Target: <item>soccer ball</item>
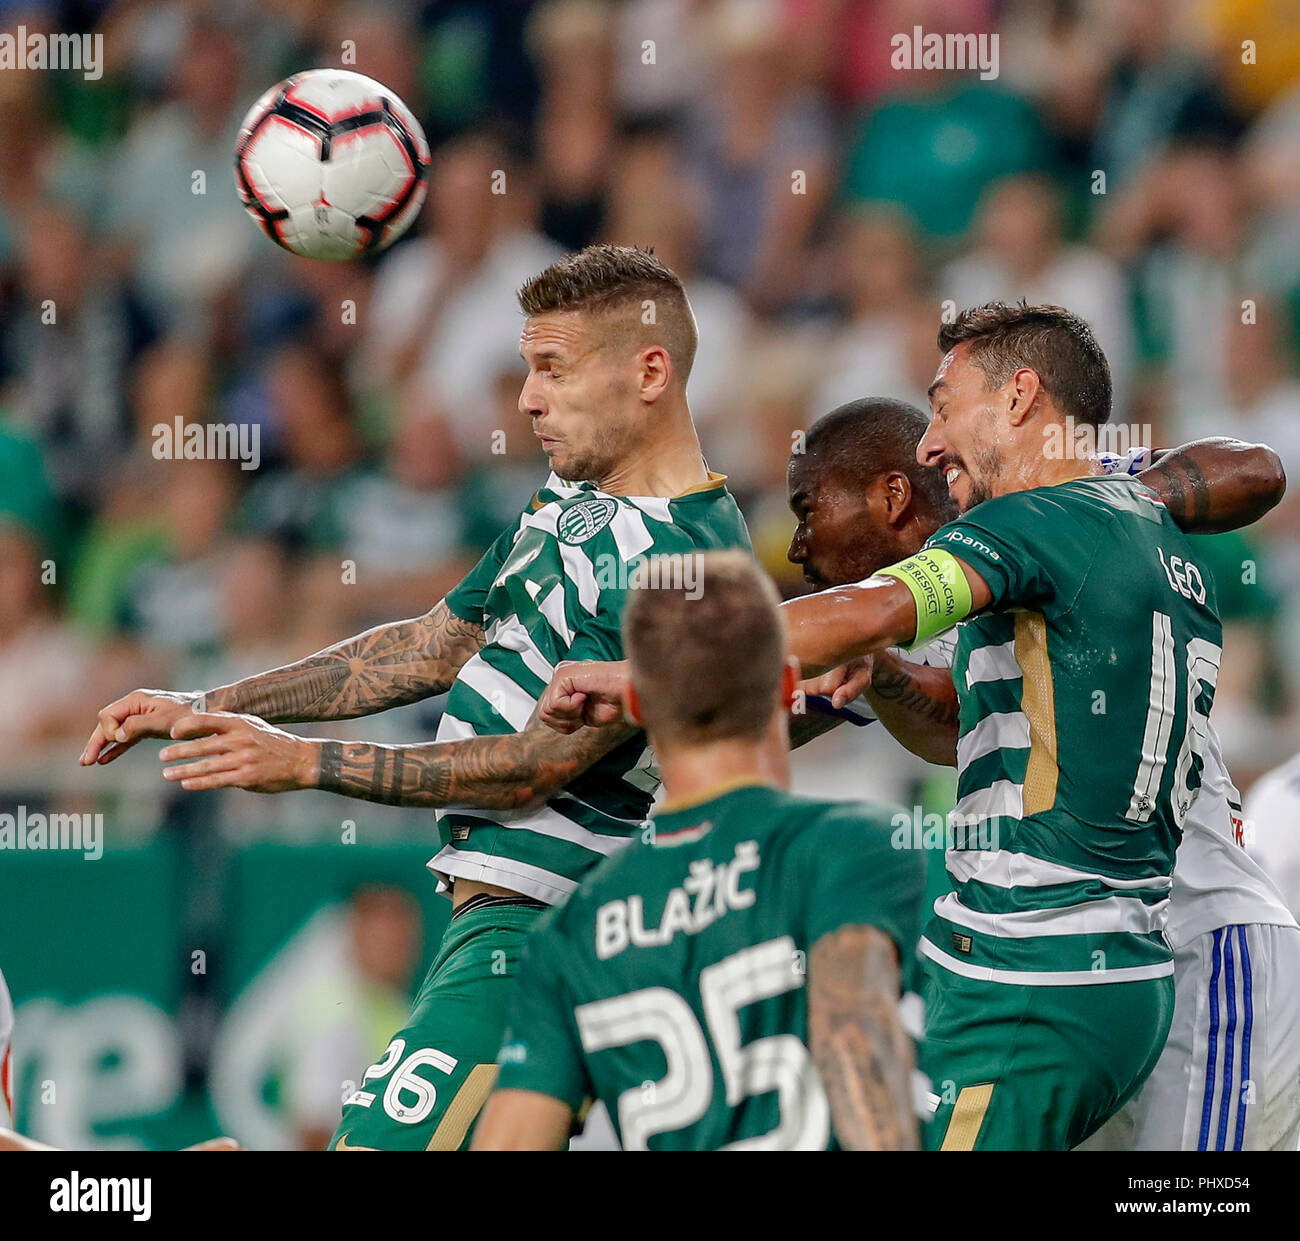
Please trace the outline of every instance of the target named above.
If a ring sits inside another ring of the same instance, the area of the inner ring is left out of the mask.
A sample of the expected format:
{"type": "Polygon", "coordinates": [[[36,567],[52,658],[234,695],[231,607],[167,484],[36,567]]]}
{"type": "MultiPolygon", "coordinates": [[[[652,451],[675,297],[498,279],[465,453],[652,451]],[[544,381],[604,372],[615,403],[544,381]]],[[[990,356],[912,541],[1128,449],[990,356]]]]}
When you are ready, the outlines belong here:
{"type": "Polygon", "coordinates": [[[328,68],[298,72],[262,95],[245,116],[236,145],[235,174],[239,196],[248,212],[271,239],[296,254],[315,259],[344,260],[380,250],[405,232],[418,214],[425,196],[429,149],[420,124],[398,96],[378,82],[355,72],[328,68]]]}

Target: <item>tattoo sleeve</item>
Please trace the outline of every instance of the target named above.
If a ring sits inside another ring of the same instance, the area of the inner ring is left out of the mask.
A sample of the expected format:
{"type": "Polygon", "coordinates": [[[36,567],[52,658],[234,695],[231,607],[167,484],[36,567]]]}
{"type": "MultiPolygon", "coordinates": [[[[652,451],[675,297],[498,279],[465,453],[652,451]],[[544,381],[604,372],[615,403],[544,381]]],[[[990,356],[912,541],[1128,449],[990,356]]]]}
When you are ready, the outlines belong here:
{"type": "Polygon", "coordinates": [[[908,749],[930,762],[943,765],[955,765],[959,714],[959,702],[949,669],[924,666],[905,660],[890,652],[882,652],[873,657],[872,683],[865,695],[882,723],[908,749]]]}
{"type": "Polygon", "coordinates": [[[432,808],[459,806],[514,810],[540,804],[637,731],[624,724],[599,728],[583,728],[568,737],[534,721],[523,732],[437,743],[398,746],[332,741],[322,742],[318,788],[344,795],[385,804],[432,808]]]}
{"type": "Polygon", "coordinates": [[[913,1150],[919,1148],[919,1131],[910,1090],[915,1051],[898,1015],[899,970],[892,941],[875,927],[854,924],[824,936],[814,945],[809,958],[809,1046],[827,1093],[835,1135],[841,1147],[851,1150],[913,1150]]]}
{"type": "Polygon", "coordinates": [[[271,723],[350,719],[421,700],[448,690],[462,665],[485,644],[482,627],[456,616],[442,600],[426,615],[377,627],[301,660],[206,693],[208,709],[254,714],[271,723]]]}
{"type": "Polygon", "coordinates": [[[1175,523],[1188,533],[1217,533],[1252,524],[1280,502],[1285,492],[1286,480],[1279,456],[1267,446],[1221,438],[1196,441],[1159,455],[1159,461],[1137,476],[1160,496],[1175,523]]]}

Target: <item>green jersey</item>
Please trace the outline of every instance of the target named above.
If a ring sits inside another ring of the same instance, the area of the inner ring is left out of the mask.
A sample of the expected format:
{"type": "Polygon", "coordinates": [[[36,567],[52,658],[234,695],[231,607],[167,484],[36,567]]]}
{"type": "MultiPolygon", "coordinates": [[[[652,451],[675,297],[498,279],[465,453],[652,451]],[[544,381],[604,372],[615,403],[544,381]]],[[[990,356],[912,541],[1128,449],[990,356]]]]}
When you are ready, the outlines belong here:
{"type": "Polygon", "coordinates": [[[989,609],[960,626],[953,676],[960,697],[958,789],[946,866],[957,890],[939,899],[920,949],[938,966],[969,978],[1034,985],[1099,984],[1167,976],[1174,967],[1163,933],[1175,854],[1183,821],[1200,784],[1201,756],[1222,648],[1213,584],[1161,503],[1136,479],[1119,476],[1085,478],[988,500],[936,533],[926,546],[947,550],[979,572],[993,593],[989,609]]]}
{"type": "Polygon", "coordinates": [[[890,812],[860,804],[814,801],[759,784],[741,784],[696,803],[657,811],[650,843],[639,842],[595,871],[566,904],[543,915],[526,944],[501,1055],[499,1086],[541,1092],[578,1110],[585,1098],[604,1100],[625,1149],[834,1148],[826,1093],[808,1051],[806,965],[809,952],[822,936],[850,924],[873,925],[891,936],[904,964],[914,959],[925,879],[922,852],[891,847],[890,812]]]}
{"type": "MultiPolygon", "coordinates": [[[[485,627],[486,645],[462,667],[453,686],[436,737],[440,741],[517,732],[525,727],[560,660],[621,660],[621,620],[628,588],[650,572],[669,572],[672,563],[649,560],[657,555],[680,556],[715,549],[751,549],[744,521],[722,475],[712,475],[709,483],[675,498],[611,496],[589,484],[565,485],[553,475],[514,527],[509,527],[445,601],[456,615],[485,627]]],[[[437,811],[442,848],[429,865],[445,884],[456,876],[491,883],[551,904],[566,898],[590,868],[623,846],[643,825],[660,782],[653,756],[642,735],[611,751],[538,810],[516,811],[458,809],[437,811]]],[[[679,559],[684,574],[695,567],[679,559]]]]}

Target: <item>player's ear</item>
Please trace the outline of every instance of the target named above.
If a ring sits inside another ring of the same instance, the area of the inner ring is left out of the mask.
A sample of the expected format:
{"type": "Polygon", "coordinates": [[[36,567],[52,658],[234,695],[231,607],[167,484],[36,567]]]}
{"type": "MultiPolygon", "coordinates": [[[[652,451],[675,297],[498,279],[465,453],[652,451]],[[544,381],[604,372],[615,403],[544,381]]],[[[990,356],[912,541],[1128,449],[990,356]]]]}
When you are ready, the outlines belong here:
{"type": "Polygon", "coordinates": [[[630,679],[625,684],[623,692],[624,714],[629,721],[639,727],[643,726],[643,722],[639,698],[630,679]]]}
{"type": "Polygon", "coordinates": [[[881,477],[882,494],[885,510],[885,521],[894,526],[901,524],[910,508],[913,494],[910,479],[901,471],[891,471],[881,477]]]}
{"type": "Polygon", "coordinates": [[[641,374],[640,394],[644,400],[652,401],[660,398],[670,385],[673,373],[673,366],[670,356],[661,345],[647,346],[640,354],[641,374]]]}
{"type": "Polygon", "coordinates": [[[1028,367],[1022,367],[1015,371],[1008,381],[1009,404],[1007,410],[1007,417],[1012,426],[1021,426],[1029,416],[1038,398],[1043,392],[1042,381],[1037,372],[1028,367]]]}
{"type": "Polygon", "coordinates": [[[787,659],[783,667],[779,687],[779,698],[781,710],[788,713],[794,704],[796,691],[800,681],[800,669],[797,661],[792,657],[787,659]]]}

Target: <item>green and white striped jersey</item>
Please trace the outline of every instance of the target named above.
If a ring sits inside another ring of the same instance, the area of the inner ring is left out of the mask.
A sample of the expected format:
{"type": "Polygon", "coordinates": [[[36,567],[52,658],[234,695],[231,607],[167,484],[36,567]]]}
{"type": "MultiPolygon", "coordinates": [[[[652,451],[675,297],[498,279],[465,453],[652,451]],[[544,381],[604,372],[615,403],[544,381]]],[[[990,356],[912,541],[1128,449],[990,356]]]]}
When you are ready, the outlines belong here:
{"type": "Polygon", "coordinates": [[[1212,578],[1195,563],[1190,545],[1151,491],[1130,477],[1086,478],[988,500],[934,534],[927,546],[946,549],[981,573],[993,593],[990,608],[961,625],[953,671],[960,699],[957,802],[946,866],[957,890],[939,899],[920,950],[939,966],[968,978],[1033,985],[1110,983],[1172,974],[1172,958],[1163,934],[1177,843],[1201,779],[1202,755],[1222,648],[1212,578]]]}
{"type": "MultiPolygon", "coordinates": [[[[514,528],[508,528],[446,600],[453,613],[485,627],[486,646],[463,666],[453,686],[436,738],[441,741],[518,732],[526,726],[558,663],[564,660],[621,660],[621,621],[627,591],[648,568],[648,557],[735,548],[751,551],[746,525],[722,475],[712,474],[708,483],[673,498],[611,496],[589,483],[565,485],[553,473],[514,528]]],[[[456,876],[495,884],[551,904],[565,900],[590,868],[625,845],[644,824],[659,783],[658,769],[642,734],[611,751],[539,809],[523,811],[453,809],[437,811],[442,848],[429,865],[445,886],[456,876]]]]}

